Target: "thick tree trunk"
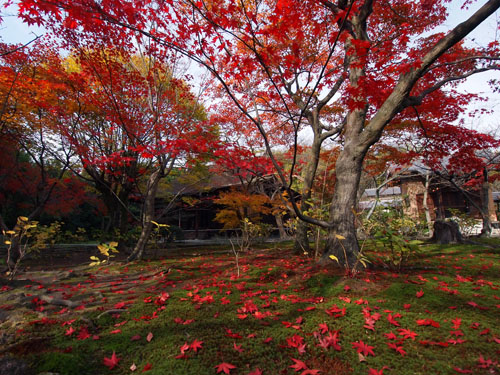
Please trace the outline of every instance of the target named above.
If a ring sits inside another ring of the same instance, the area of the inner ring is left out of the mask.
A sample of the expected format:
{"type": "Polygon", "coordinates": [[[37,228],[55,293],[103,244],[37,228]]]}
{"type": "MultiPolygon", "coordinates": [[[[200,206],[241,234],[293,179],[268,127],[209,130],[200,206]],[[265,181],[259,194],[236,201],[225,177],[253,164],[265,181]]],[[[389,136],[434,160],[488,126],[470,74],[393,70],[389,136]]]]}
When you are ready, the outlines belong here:
{"type": "Polygon", "coordinates": [[[357,193],[361,174],[363,157],[360,154],[355,157],[350,153],[347,147],[340,155],[336,165],[336,186],[330,209],[330,221],[333,225],[328,232],[327,242],[322,261],[328,261],[331,255],[337,258],[339,265],[348,269],[353,269],[358,263],[359,246],[356,233],[355,222],[355,216],[357,193]]]}
{"type": "Polygon", "coordinates": [[[128,258],[128,261],[137,260],[141,260],[150,237],[153,227],[152,221],[155,219],[155,205],[154,205],[160,179],[162,176],[161,170],[155,170],[149,178],[147,186],[145,199],[143,207],[142,220],[142,230],[138,241],[133,251],[128,258]]]}
{"type": "Polygon", "coordinates": [[[459,225],[454,221],[436,220],[434,224],[434,231],[433,236],[431,239],[432,241],[441,244],[460,243],[464,242],[460,230],[459,225]]]}

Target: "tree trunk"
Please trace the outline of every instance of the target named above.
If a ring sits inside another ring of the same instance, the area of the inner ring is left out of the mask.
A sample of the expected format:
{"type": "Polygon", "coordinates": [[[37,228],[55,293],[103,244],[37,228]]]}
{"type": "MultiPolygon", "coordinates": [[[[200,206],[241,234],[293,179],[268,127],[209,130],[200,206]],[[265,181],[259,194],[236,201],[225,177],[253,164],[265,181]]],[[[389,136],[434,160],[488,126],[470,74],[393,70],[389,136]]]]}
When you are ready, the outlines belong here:
{"type": "Polygon", "coordinates": [[[361,175],[363,157],[359,155],[355,156],[351,155],[350,151],[346,147],[339,157],[336,166],[336,186],[330,209],[330,221],[333,225],[328,231],[327,241],[325,251],[322,260],[324,262],[329,260],[330,254],[338,259],[339,265],[348,269],[353,269],[357,264],[359,249],[355,225],[355,216],[357,193],[361,175]]]}
{"type": "MultiPolygon", "coordinates": [[[[301,199],[300,210],[302,213],[311,207],[312,188],[313,186],[319,162],[319,158],[321,151],[321,140],[319,128],[319,124],[317,124],[313,118],[309,118],[313,128],[314,134],[313,143],[309,151],[307,166],[304,170],[303,179],[304,177],[304,184],[301,193],[301,199]]],[[[308,232],[310,228],[309,224],[299,220],[297,226],[297,230],[295,238],[294,249],[295,253],[298,254],[309,253],[312,257],[309,242],[308,232]]]]}
{"type": "Polygon", "coordinates": [[[441,244],[460,243],[464,242],[458,224],[454,221],[436,220],[434,224],[434,232],[431,241],[441,244]]]}
{"type": "Polygon", "coordinates": [[[283,221],[283,217],[279,214],[275,214],[277,215],[274,215],[277,227],[279,232],[280,240],[284,240],[288,238],[288,236],[285,229],[283,221]]]}
{"type": "Polygon", "coordinates": [[[153,172],[149,178],[147,185],[145,200],[143,205],[142,222],[142,230],[138,241],[133,251],[128,258],[128,261],[137,260],[141,260],[152,231],[153,225],[152,221],[155,219],[155,205],[154,205],[159,183],[162,176],[161,170],[158,169],[153,172]]]}
{"type": "Polygon", "coordinates": [[[305,253],[310,255],[310,249],[308,233],[309,229],[309,225],[303,221],[299,220],[297,223],[297,227],[295,235],[294,250],[295,254],[301,255],[305,253]]]}
{"type": "Polygon", "coordinates": [[[428,195],[430,183],[430,175],[428,172],[426,175],[425,188],[423,198],[423,205],[425,213],[426,221],[429,233],[429,237],[433,237],[433,229],[431,217],[429,208],[427,200],[428,200],[428,195]]]}
{"type": "Polygon", "coordinates": [[[486,168],[484,168],[483,175],[484,179],[483,183],[481,187],[481,201],[482,221],[483,225],[480,236],[483,237],[490,237],[492,229],[491,223],[490,212],[490,204],[491,186],[488,180],[488,172],[486,168]]]}

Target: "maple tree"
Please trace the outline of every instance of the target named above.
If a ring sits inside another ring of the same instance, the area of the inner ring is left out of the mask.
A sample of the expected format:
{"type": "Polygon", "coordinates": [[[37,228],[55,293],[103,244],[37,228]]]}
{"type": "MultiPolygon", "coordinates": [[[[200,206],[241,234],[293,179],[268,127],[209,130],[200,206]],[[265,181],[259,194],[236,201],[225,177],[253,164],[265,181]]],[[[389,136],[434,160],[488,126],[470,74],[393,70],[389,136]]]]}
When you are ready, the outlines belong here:
{"type": "Polygon", "coordinates": [[[105,39],[117,45],[131,48],[139,36],[148,40],[149,46],[161,55],[167,49],[186,56],[202,65],[211,72],[233,103],[247,118],[259,132],[284,186],[289,188],[291,183],[273,156],[271,141],[273,130],[263,114],[269,113],[278,118],[296,143],[299,131],[306,126],[313,132],[310,163],[307,167],[306,180],[314,180],[322,144],[328,139],[335,138],[343,145],[335,165],[336,183],[327,221],[307,217],[293,202],[297,216],[303,221],[324,227],[329,232],[325,256],[334,255],[343,264],[354,265],[359,249],[355,228],[356,197],[364,159],[371,146],[379,141],[389,124],[420,116],[420,105],[434,105],[442,119],[441,125],[447,127],[454,118],[453,114],[465,105],[465,97],[443,89],[474,74],[496,68],[499,49],[497,40],[481,47],[468,48],[462,41],[467,35],[500,7],[500,0],[490,0],[466,20],[447,32],[434,32],[446,19],[445,3],[440,1],[398,2],[394,4],[369,0],[359,1],[295,0],[235,2],[222,0],[165,2],[147,1],[66,1],[24,0],[19,2],[21,18],[28,22],[44,25],[64,36],[67,41],[105,39]]]}
{"type": "Polygon", "coordinates": [[[60,128],[69,142],[74,145],[84,168],[106,199],[108,207],[114,208],[119,207],[122,233],[131,212],[126,208],[133,193],[142,195],[140,217],[135,219],[141,223],[142,232],[129,259],[141,258],[152,231],[153,221],[157,219],[154,204],[160,181],[173,170],[193,163],[193,155],[199,156],[214,147],[217,139],[214,126],[207,123],[202,107],[191,93],[187,84],[173,75],[174,63],[169,67],[152,57],[138,52],[132,55],[130,51],[107,49],[93,49],[81,48],[76,56],[80,85],[77,92],[79,105],[78,121],[73,122],[73,126],[60,128]]]}
{"type": "MultiPolygon", "coordinates": [[[[2,98],[2,106],[0,110],[0,142],[1,146],[0,177],[2,184],[0,191],[0,225],[4,231],[15,225],[17,216],[24,215],[30,220],[51,217],[61,218],[75,211],[88,197],[83,182],[71,174],[73,151],[54,130],[60,118],[51,110],[55,106],[66,106],[69,102],[64,98],[65,86],[53,72],[52,67],[58,61],[58,56],[47,48],[41,39],[28,48],[1,44],[1,51],[8,51],[0,56],[0,94],[2,98]]],[[[20,250],[19,245],[20,237],[13,237],[13,260],[15,261],[20,250]]]]}
{"type": "MultiPolygon", "coordinates": [[[[51,199],[54,207],[54,193],[57,188],[60,195],[64,180],[69,178],[67,171],[71,163],[72,152],[68,149],[65,157],[58,162],[55,156],[64,146],[57,147],[57,136],[49,126],[57,120],[49,108],[51,104],[59,100],[58,94],[61,90],[61,85],[57,78],[53,78],[47,63],[55,58],[41,43],[36,43],[32,48],[1,55],[0,91],[3,102],[0,114],[0,135],[2,146],[2,174],[4,191],[17,192],[25,195],[29,218],[38,217],[47,206],[51,199]]],[[[1,45],[1,51],[11,51],[15,47],[8,45],[1,45]]],[[[75,198],[82,189],[75,186],[75,198]]],[[[77,198],[74,204],[78,204],[77,198]]]]}

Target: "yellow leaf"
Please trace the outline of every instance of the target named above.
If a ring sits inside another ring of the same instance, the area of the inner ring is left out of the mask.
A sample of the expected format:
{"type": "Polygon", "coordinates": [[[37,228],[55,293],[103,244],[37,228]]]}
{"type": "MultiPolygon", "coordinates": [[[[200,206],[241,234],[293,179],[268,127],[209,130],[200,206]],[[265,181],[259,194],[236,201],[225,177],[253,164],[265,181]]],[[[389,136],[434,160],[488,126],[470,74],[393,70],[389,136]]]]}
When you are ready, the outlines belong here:
{"type": "Polygon", "coordinates": [[[118,242],[114,241],[109,243],[109,247],[116,247],[118,246],[118,242]]]}
{"type": "Polygon", "coordinates": [[[152,220],[151,223],[157,226],[159,226],[159,222],[158,224],[157,222],[152,220]]]}
{"type": "Polygon", "coordinates": [[[28,218],[24,216],[22,216],[18,217],[19,220],[24,221],[28,221],[29,219],[28,218]]]}
{"type": "Polygon", "coordinates": [[[11,241],[5,241],[4,243],[7,245],[11,245],[11,241]]]}
{"type": "Polygon", "coordinates": [[[344,236],[336,234],[335,237],[340,240],[344,240],[346,238],[344,236]]]}
{"type": "Polygon", "coordinates": [[[337,262],[338,263],[339,263],[339,259],[335,256],[333,255],[329,255],[329,258],[337,262]]]}
{"type": "Polygon", "coordinates": [[[7,233],[5,234],[14,235],[15,233],[15,231],[11,230],[8,231],[4,233],[7,233]]]}
{"type": "Polygon", "coordinates": [[[99,258],[95,256],[90,256],[91,261],[92,260],[99,261],[99,258]]]}

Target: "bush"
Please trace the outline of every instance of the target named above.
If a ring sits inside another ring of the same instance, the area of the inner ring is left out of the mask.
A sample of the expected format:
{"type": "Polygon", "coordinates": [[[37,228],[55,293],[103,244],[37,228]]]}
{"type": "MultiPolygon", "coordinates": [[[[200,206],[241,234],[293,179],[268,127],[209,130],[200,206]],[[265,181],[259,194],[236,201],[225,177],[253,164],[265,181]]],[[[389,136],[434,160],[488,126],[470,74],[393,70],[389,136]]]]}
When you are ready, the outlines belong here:
{"type": "Polygon", "coordinates": [[[411,259],[417,255],[419,247],[411,243],[406,237],[418,234],[419,228],[416,222],[407,217],[401,212],[395,209],[382,207],[377,209],[369,220],[365,220],[363,224],[367,234],[373,238],[374,250],[379,256],[379,260],[387,267],[394,271],[400,271],[411,259]]]}
{"type": "Polygon", "coordinates": [[[467,237],[473,234],[475,226],[481,222],[474,218],[458,209],[449,208],[448,210],[452,217],[450,219],[458,223],[460,230],[461,234],[467,237]]]}

